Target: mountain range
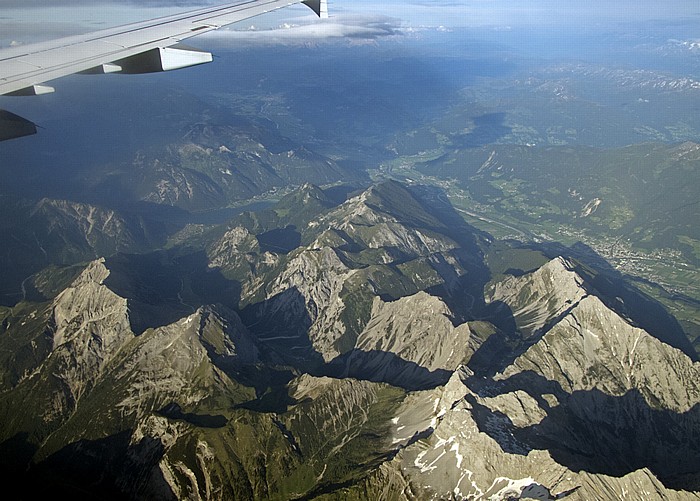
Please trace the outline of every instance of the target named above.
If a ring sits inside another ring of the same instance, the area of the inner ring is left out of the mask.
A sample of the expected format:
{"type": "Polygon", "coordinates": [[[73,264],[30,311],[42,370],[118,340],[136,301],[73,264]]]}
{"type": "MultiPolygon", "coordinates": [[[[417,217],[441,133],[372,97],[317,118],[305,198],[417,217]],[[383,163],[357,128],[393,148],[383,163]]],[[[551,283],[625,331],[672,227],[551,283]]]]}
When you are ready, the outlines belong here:
{"type": "MultiPolygon", "coordinates": [[[[178,238],[154,251],[104,245],[96,236],[110,234],[111,224],[127,224],[80,206],[94,226],[77,226],[98,257],[45,268],[25,281],[25,300],[0,311],[0,453],[3,475],[22,486],[26,496],[63,494],[104,499],[600,499],[697,499],[700,488],[698,356],[671,316],[644,317],[659,305],[622,278],[578,260],[572,249],[525,246],[499,241],[467,224],[434,188],[388,181],[365,188],[301,186],[265,210],[241,213],[222,225],[182,226],[178,238]]],[[[56,202],[47,202],[36,210],[55,210],[56,202]]]]}

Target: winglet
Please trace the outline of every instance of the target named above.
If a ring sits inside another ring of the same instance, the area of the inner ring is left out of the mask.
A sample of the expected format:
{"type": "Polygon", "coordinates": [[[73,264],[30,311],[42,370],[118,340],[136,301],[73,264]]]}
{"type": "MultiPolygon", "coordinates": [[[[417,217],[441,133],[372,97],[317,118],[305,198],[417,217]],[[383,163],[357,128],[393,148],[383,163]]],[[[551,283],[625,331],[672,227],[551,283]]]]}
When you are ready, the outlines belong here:
{"type": "Polygon", "coordinates": [[[305,0],[301,3],[303,3],[309,7],[322,19],[328,19],[328,9],[327,0],[305,0]]]}

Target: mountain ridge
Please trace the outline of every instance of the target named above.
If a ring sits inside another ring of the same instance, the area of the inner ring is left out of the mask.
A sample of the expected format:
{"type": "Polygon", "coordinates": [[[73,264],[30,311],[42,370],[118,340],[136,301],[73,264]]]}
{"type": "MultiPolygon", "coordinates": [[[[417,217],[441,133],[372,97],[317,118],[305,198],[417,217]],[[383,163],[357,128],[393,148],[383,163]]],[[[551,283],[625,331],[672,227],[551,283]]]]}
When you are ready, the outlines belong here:
{"type": "Polygon", "coordinates": [[[393,182],[332,202],[313,186],[304,186],[274,207],[257,215],[245,214],[181,247],[150,255],[120,255],[90,262],[51,300],[19,306],[3,321],[0,348],[24,346],[25,358],[14,360],[3,376],[1,446],[4,467],[37,487],[73,493],[78,488],[105,495],[178,499],[192,492],[204,499],[372,499],[382,493],[393,499],[429,499],[453,496],[486,498],[566,495],[571,500],[638,492],[640,498],[698,499],[699,445],[692,432],[700,425],[700,364],[618,313],[575,260],[556,257],[528,272],[492,274],[484,262],[490,242],[467,227],[455,227],[449,212],[427,211],[420,193],[393,182]],[[98,479],[88,486],[81,478],[98,479]]]}

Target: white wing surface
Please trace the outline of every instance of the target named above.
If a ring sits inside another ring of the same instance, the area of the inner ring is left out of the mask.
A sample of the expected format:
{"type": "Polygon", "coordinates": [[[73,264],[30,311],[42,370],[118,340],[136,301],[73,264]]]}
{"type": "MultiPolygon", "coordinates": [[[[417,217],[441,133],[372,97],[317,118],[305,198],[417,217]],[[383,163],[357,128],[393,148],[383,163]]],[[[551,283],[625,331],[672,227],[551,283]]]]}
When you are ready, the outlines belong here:
{"type": "MultiPolygon", "coordinates": [[[[313,9],[320,18],[328,17],[327,0],[249,0],[205,8],[151,20],[31,45],[14,47],[0,50],[0,95],[33,95],[53,92],[53,88],[41,84],[61,77],[76,73],[141,73],[171,70],[213,61],[210,53],[183,46],[179,43],[188,38],[243,20],[292,5],[302,3],[313,9]]],[[[0,140],[31,134],[32,123],[0,109],[0,140]]]]}

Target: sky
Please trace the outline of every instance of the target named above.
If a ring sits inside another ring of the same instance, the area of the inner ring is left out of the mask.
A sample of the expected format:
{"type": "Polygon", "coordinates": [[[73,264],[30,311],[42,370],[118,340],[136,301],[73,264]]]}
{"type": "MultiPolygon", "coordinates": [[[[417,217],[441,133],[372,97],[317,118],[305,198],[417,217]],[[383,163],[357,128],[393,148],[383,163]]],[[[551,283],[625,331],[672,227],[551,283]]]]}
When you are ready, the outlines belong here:
{"type": "MultiPolygon", "coordinates": [[[[657,0],[589,0],[582,2],[574,0],[330,0],[331,19],[320,23],[305,6],[296,6],[234,25],[226,31],[248,32],[231,35],[218,32],[213,38],[229,36],[234,39],[262,42],[281,42],[314,38],[340,38],[371,39],[424,29],[452,29],[474,27],[492,27],[496,29],[510,29],[525,26],[546,28],[567,27],[584,30],[612,24],[625,25],[654,21],[676,22],[695,19],[700,26],[700,3],[696,0],[674,0],[661,2],[657,0]]],[[[223,2],[199,0],[105,0],[98,2],[86,0],[0,0],[0,47],[14,43],[26,43],[84,32],[161,16],[193,8],[223,2]]]]}

